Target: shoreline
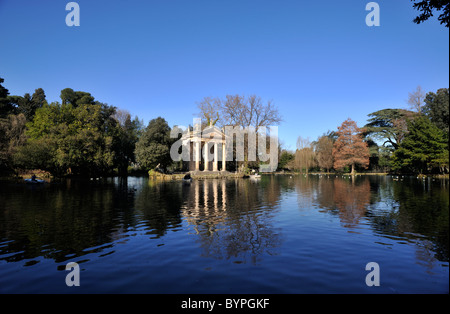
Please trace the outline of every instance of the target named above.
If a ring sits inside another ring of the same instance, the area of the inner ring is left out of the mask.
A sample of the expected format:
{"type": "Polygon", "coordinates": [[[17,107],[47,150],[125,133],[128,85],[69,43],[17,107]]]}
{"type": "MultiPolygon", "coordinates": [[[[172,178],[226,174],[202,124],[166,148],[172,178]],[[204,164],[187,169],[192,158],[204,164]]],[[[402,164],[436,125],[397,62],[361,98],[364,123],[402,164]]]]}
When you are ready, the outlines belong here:
{"type": "MultiPolygon", "coordinates": [[[[192,171],[188,172],[167,174],[149,171],[146,175],[145,172],[138,175],[138,176],[147,177],[154,180],[182,180],[185,175],[189,173],[193,179],[212,179],[235,178],[247,178],[250,176],[243,173],[238,173],[226,171],[210,171],[206,172],[202,171],[192,171]]],[[[39,178],[49,182],[59,179],[69,178],[92,179],[90,176],[70,176],[58,178],[45,171],[33,170],[35,171],[26,171],[14,174],[0,176],[0,181],[21,181],[31,177],[33,173],[39,178]]],[[[450,179],[449,174],[397,174],[382,172],[377,173],[355,173],[354,176],[382,176],[405,177],[429,178],[438,179],[450,179]]],[[[352,176],[352,173],[337,173],[315,172],[306,173],[294,172],[287,172],[267,172],[259,173],[263,176],[283,175],[294,176],[311,176],[352,176]]],[[[107,175],[99,176],[99,178],[116,177],[132,177],[137,175],[134,174],[120,175],[107,175]]]]}

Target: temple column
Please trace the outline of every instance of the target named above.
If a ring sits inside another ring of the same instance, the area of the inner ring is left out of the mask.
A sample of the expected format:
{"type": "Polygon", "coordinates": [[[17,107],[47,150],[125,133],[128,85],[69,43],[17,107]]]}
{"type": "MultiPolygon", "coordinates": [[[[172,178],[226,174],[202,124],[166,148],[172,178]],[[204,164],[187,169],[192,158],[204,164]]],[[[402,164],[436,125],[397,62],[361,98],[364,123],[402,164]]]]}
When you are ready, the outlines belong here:
{"type": "Polygon", "coordinates": [[[218,171],[218,146],[217,142],[214,142],[214,156],[213,167],[213,171],[218,171]]]}
{"type": "Polygon", "coordinates": [[[222,171],[226,171],[226,155],[225,146],[225,142],[223,142],[222,145],[222,171]]]}
{"type": "Polygon", "coordinates": [[[200,170],[201,152],[201,148],[200,141],[196,141],[195,144],[195,170],[198,171],[200,170]]]}
{"type": "Polygon", "coordinates": [[[209,171],[209,146],[209,142],[205,142],[204,147],[204,171],[209,171]]]}

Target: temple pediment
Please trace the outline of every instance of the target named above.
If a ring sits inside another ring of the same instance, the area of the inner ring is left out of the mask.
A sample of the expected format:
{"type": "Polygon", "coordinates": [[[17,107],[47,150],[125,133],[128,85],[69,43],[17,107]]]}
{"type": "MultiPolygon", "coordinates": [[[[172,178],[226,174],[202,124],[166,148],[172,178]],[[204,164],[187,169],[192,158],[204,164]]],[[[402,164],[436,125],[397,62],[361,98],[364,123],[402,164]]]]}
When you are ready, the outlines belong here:
{"type": "Polygon", "coordinates": [[[183,135],[182,140],[190,140],[195,142],[197,141],[210,142],[225,143],[226,139],[226,135],[225,134],[219,127],[213,126],[209,126],[207,127],[206,127],[200,132],[196,130],[191,130],[183,135]]]}

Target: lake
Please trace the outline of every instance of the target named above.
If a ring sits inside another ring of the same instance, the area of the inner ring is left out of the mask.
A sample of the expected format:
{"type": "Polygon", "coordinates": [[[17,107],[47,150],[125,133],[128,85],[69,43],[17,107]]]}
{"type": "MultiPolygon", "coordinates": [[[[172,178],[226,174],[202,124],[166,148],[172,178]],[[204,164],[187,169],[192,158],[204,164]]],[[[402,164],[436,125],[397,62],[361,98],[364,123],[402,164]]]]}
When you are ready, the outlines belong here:
{"type": "Polygon", "coordinates": [[[95,180],[70,180],[42,185],[0,182],[0,293],[144,293],[179,294],[214,293],[291,294],[316,293],[449,293],[449,181],[444,179],[382,176],[338,176],[334,175],[263,175],[261,179],[220,179],[194,180],[191,185],[184,185],[179,181],[157,182],[144,177],[110,178],[95,180]],[[66,286],[66,278],[71,271],[65,267],[71,261],[79,264],[79,286],[66,286]],[[379,285],[366,285],[366,277],[372,278],[374,268],[365,269],[371,261],[378,264],[379,285]]]}

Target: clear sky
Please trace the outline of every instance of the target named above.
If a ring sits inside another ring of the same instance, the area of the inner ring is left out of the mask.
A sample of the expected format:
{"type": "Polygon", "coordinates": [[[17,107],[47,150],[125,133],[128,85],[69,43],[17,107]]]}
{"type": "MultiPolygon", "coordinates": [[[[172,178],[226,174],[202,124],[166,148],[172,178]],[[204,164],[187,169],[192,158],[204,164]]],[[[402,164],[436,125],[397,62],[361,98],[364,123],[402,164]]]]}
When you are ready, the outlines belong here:
{"type": "Polygon", "coordinates": [[[143,1],[80,0],[80,26],[68,27],[65,22],[67,0],[0,0],[0,76],[5,79],[4,86],[14,95],[32,94],[36,88],[43,88],[49,102],[60,101],[60,91],[65,88],[89,92],[98,100],[128,111],[147,122],[161,115],[171,125],[189,125],[197,111],[196,103],[206,96],[223,97],[228,94],[255,94],[275,103],[285,121],[279,126],[279,137],[287,148],[294,149],[298,135],[313,140],[329,130],[334,130],[349,116],[363,127],[369,113],[386,108],[407,108],[407,95],[421,85],[426,92],[449,86],[449,31],[434,18],[420,25],[411,22],[417,14],[409,0],[390,0],[376,1],[380,7],[380,27],[368,27],[365,22],[367,0],[318,1],[288,0],[150,0],[143,1]]]}

